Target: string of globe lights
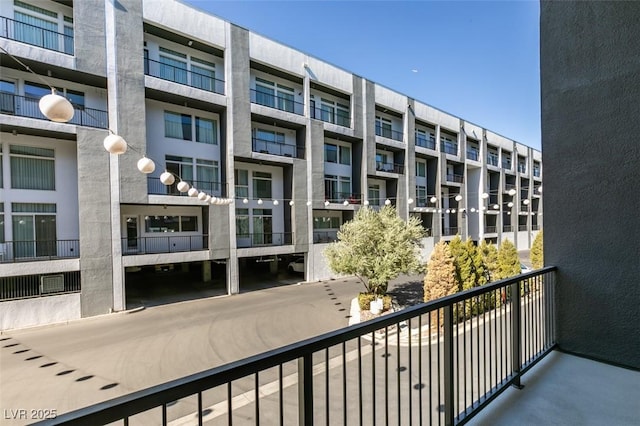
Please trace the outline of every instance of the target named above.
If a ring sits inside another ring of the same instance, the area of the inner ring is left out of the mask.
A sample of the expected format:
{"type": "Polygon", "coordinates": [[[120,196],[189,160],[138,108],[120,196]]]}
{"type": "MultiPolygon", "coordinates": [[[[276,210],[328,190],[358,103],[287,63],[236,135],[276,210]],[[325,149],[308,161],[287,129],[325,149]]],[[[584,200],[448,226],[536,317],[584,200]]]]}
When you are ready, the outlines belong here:
{"type": "MultiPolygon", "coordinates": [[[[501,190],[494,190],[489,192],[484,192],[480,194],[480,199],[483,200],[483,204],[477,207],[472,207],[468,208],[463,207],[455,208],[456,207],[443,208],[437,206],[439,199],[435,195],[424,197],[429,200],[429,203],[435,205],[432,207],[414,207],[413,212],[420,212],[444,214],[469,213],[497,212],[502,211],[511,216],[511,210],[516,204],[512,201],[503,201],[502,206],[506,206],[509,210],[503,209],[500,204],[488,202],[491,194],[497,195],[501,190]],[[486,201],[488,205],[483,205],[486,201]]],[[[445,199],[454,200],[459,203],[464,198],[459,194],[444,195],[445,199]]],[[[521,202],[525,209],[528,209],[531,202],[528,198],[523,198],[521,202]]],[[[516,189],[511,188],[506,194],[513,198],[517,193],[516,189]]],[[[521,215],[530,213],[532,216],[537,215],[542,215],[542,212],[528,212],[520,211],[521,215]]],[[[532,195],[539,196],[542,194],[542,184],[534,190],[538,193],[532,195]]],[[[521,187],[520,190],[529,190],[529,187],[521,187]]],[[[475,195],[473,192],[468,195],[475,195]]]]}
{"type": "MultiPolygon", "coordinates": [[[[75,109],[70,101],[57,93],[57,89],[44,78],[35,72],[27,65],[0,45],[0,49],[51,89],[51,94],[44,95],[39,101],[38,105],[41,112],[46,118],[54,122],[66,123],[72,120],[75,113],[75,109]]],[[[121,136],[115,133],[111,129],[107,129],[109,133],[103,141],[104,148],[111,154],[122,155],[129,149],[141,155],[137,163],[138,170],[144,174],[154,173],[156,166],[153,160],[130,144],[121,136]]],[[[233,198],[219,197],[213,196],[190,185],[178,175],[166,170],[160,176],[160,181],[166,186],[171,186],[179,179],[176,188],[179,192],[184,193],[191,197],[196,197],[203,202],[218,205],[228,205],[233,202],[233,198]]],[[[85,109],[84,113],[97,120],[85,109]]]]}

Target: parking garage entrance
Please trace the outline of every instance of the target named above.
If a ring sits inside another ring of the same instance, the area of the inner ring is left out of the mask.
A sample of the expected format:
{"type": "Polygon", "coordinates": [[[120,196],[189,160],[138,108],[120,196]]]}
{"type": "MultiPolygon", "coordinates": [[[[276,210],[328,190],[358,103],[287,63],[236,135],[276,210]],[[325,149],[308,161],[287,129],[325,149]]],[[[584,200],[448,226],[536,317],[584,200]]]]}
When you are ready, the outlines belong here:
{"type": "Polygon", "coordinates": [[[254,257],[238,258],[239,292],[244,292],[286,285],[296,284],[305,280],[304,268],[299,267],[299,260],[304,258],[304,254],[296,254],[292,255],[273,255],[254,257]]]}
{"type": "Polygon", "coordinates": [[[226,261],[199,261],[195,262],[174,263],[129,267],[125,268],[125,287],[126,309],[154,306],[223,295],[227,295],[226,280],[226,261]]]}

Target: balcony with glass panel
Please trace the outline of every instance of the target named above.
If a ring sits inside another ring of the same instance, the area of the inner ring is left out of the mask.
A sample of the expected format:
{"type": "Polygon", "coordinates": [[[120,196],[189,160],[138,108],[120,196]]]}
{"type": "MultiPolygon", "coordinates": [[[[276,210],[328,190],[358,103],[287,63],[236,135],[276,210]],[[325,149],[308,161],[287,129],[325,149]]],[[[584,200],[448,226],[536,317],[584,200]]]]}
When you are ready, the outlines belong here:
{"type": "Polygon", "coordinates": [[[159,61],[153,60],[145,56],[144,61],[144,69],[145,75],[147,75],[176,83],[219,94],[224,94],[225,81],[215,78],[215,71],[209,67],[199,66],[193,63],[188,67],[186,62],[179,61],[161,56],[159,61]]]}
{"type": "Polygon", "coordinates": [[[429,133],[419,130],[415,130],[415,143],[416,147],[420,147],[429,149],[434,150],[436,149],[435,134],[430,132],[429,133]]]}
{"type": "Polygon", "coordinates": [[[74,55],[74,39],[73,22],[71,18],[64,16],[63,32],[60,32],[60,26],[58,22],[58,14],[38,7],[32,6],[42,18],[23,13],[18,10],[14,11],[14,19],[4,16],[0,16],[0,38],[3,38],[19,42],[70,55],[74,55]]]}

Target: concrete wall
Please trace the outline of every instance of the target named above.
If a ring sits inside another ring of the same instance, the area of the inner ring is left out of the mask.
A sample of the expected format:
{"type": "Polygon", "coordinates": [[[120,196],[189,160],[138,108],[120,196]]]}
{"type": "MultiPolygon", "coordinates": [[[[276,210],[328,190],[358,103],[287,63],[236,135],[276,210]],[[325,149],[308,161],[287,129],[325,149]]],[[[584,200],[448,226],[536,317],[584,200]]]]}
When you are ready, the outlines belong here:
{"type": "Polygon", "coordinates": [[[637,237],[640,233],[639,198],[636,193],[639,183],[638,162],[640,151],[636,135],[640,133],[640,62],[638,58],[638,41],[640,37],[640,7],[634,2],[541,2],[541,66],[543,159],[545,170],[545,206],[570,206],[570,208],[548,208],[545,212],[545,264],[558,266],[556,301],[558,342],[561,349],[640,369],[640,293],[637,237]]]}
{"type": "Polygon", "coordinates": [[[80,293],[61,295],[9,301],[2,302],[2,309],[0,309],[0,330],[6,331],[6,330],[29,327],[40,325],[64,322],[80,318],[80,293]]]}

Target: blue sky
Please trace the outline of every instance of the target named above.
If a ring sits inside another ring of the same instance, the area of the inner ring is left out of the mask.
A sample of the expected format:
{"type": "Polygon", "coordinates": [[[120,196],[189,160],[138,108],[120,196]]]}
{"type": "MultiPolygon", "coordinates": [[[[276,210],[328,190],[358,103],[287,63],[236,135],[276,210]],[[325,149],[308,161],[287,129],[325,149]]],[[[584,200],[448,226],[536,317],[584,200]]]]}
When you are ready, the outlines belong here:
{"type": "Polygon", "coordinates": [[[182,0],[187,3],[272,39],[328,62],[399,92],[532,147],[540,148],[539,23],[539,3],[535,1],[238,1],[182,0]]]}

